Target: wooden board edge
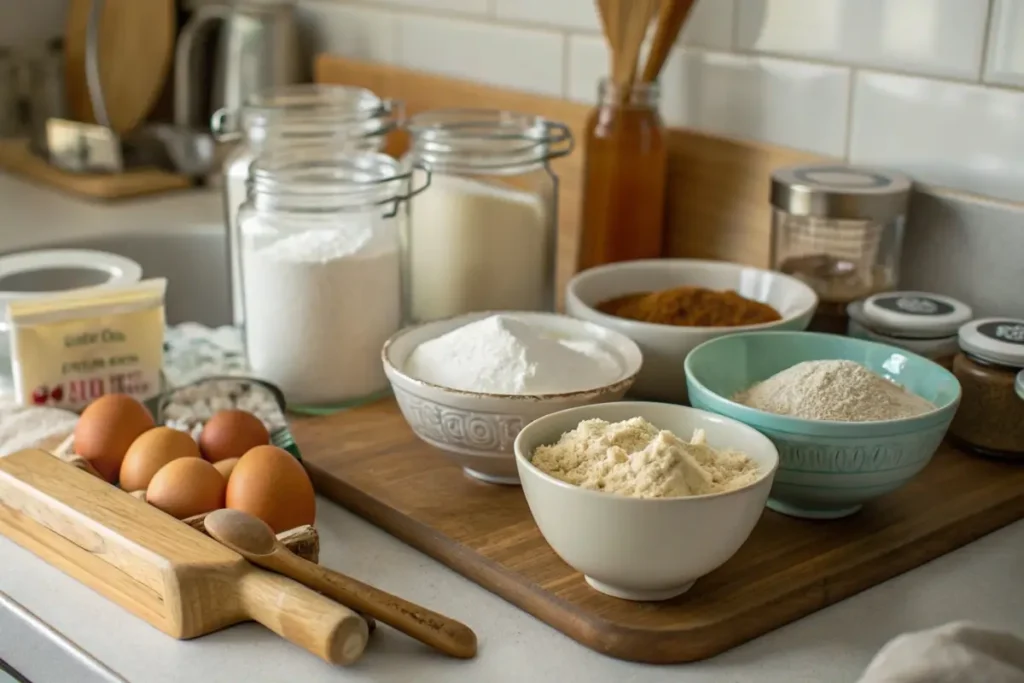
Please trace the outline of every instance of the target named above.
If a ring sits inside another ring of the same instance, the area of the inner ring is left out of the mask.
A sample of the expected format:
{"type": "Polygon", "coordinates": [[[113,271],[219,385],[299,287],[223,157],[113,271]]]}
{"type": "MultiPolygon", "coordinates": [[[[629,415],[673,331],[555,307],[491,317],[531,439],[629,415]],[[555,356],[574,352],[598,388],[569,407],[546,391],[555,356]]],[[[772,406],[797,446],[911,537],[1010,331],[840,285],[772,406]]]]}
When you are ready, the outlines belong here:
{"type": "Polygon", "coordinates": [[[307,460],[306,464],[317,491],[392,535],[592,650],[620,660],[652,664],[680,664],[708,659],[873,587],[949,553],[1010,524],[1024,518],[1024,495],[1008,500],[994,508],[979,512],[925,535],[916,545],[927,550],[921,553],[904,553],[904,547],[893,548],[879,557],[866,557],[863,562],[824,578],[817,591],[802,585],[779,596],[774,604],[791,604],[786,614],[757,624],[743,618],[719,622],[701,630],[652,632],[623,625],[583,611],[547,592],[518,581],[513,573],[494,562],[475,554],[425,525],[394,511],[382,502],[318,468],[315,463],[307,460]],[[557,609],[555,619],[541,608],[546,605],[557,609]]]}

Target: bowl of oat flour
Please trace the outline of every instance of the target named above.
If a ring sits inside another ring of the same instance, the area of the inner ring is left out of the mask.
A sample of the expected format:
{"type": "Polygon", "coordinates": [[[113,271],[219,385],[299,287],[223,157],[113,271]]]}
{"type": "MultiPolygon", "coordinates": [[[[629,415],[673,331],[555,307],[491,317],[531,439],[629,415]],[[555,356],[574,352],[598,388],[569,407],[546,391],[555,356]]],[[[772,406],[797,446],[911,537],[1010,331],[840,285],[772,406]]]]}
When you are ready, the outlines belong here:
{"type": "Polygon", "coordinates": [[[621,399],[633,382],[642,364],[641,352],[633,341],[614,331],[559,314],[507,311],[472,313],[407,328],[392,336],[382,348],[382,364],[404,418],[419,438],[443,451],[471,476],[490,483],[519,484],[513,451],[514,440],[521,429],[541,416],[566,408],[621,399]]]}
{"type": "Polygon", "coordinates": [[[957,409],[961,394],[959,382],[949,371],[930,360],[900,348],[850,337],[804,332],[758,332],[721,338],[700,345],[687,356],[685,367],[691,405],[744,422],[769,437],[780,451],[780,465],[768,503],[769,508],[796,517],[823,519],[841,518],[857,512],[863,505],[904,485],[926,466],[938,448],[957,409]]]}

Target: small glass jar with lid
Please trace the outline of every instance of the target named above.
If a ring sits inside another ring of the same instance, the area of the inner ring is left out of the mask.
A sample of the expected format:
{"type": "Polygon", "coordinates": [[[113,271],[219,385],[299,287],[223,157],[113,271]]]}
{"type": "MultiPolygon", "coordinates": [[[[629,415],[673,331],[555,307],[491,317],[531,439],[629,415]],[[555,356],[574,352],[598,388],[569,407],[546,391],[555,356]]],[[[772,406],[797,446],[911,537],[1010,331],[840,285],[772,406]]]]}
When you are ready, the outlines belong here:
{"type": "Polygon", "coordinates": [[[1024,379],[1021,372],[1024,367],[1024,320],[996,318],[984,318],[965,324],[959,331],[960,353],[954,358],[953,371],[961,383],[962,397],[958,410],[950,426],[949,435],[959,444],[977,452],[990,456],[1024,458],[1024,379]]]}
{"type": "Polygon", "coordinates": [[[549,311],[555,307],[555,268],[558,210],[558,180],[548,162],[571,152],[573,141],[568,127],[536,116],[493,110],[437,110],[412,116],[406,124],[412,138],[406,161],[431,167],[431,186],[407,206],[403,232],[406,312],[411,322],[424,322],[471,312],[490,310],[549,311]]]}
{"type": "Polygon", "coordinates": [[[267,151],[250,166],[249,198],[239,212],[242,287],[245,321],[243,328],[246,357],[253,375],[279,386],[291,410],[316,414],[330,412],[371,400],[387,392],[388,384],[379,358],[383,343],[401,326],[401,263],[397,213],[400,204],[422,189],[410,187],[411,171],[387,154],[328,148],[267,151]]]}
{"type": "Polygon", "coordinates": [[[876,294],[864,300],[851,303],[847,308],[849,319],[848,332],[850,336],[876,341],[903,348],[931,359],[948,369],[952,369],[953,359],[959,350],[958,329],[972,318],[973,312],[969,306],[955,299],[938,294],[914,291],[903,291],[876,294]]]}
{"type": "Polygon", "coordinates": [[[832,164],[782,168],[774,172],[771,181],[771,202],[773,209],[771,248],[771,264],[773,268],[801,279],[814,289],[819,297],[819,305],[810,326],[813,330],[843,334],[847,327],[847,304],[876,293],[893,290],[897,286],[904,228],[911,187],[911,179],[899,173],[832,164]]]}
{"type": "Polygon", "coordinates": [[[246,200],[249,168],[255,158],[263,151],[281,147],[289,148],[330,146],[334,148],[347,144],[356,149],[382,150],[389,132],[395,129],[401,114],[401,105],[391,100],[384,100],[367,89],[340,85],[301,84],[277,87],[255,94],[237,112],[220,109],[213,115],[211,126],[220,141],[239,140],[226,159],[223,165],[225,214],[228,235],[233,311],[236,326],[243,322],[239,243],[237,217],[239,208],[246,200]]]}

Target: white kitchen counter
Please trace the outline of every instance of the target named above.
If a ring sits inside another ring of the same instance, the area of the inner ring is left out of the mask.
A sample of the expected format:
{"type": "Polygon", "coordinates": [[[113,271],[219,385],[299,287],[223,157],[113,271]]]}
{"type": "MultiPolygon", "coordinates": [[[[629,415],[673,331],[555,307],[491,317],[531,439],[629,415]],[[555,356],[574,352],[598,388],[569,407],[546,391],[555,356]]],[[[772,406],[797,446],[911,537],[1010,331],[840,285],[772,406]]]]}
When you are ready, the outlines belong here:
{"type": "MultiPolygon", "coordinates": [[[[1024,555],[1024,522],[1018,523],[927,565],[708,661],[669,667],[629,664],[598,655],[330,502],[321,499],[317,523],[321,534],[323,563],[462,620],[476,630],[480,640],[480,656],[469,663],[447,659],[381,625],[363,659],[348,670],[332,667],[252,623],[185,643],[171,639],[0,536],[0,656],[35,683],[85,683],[123,678],[134,683],[259,683],[348,681],[421,683],[463,681],[486,683],[533,681],[638,683],[671,680],[683,683],[812,683],[854,681],[878,648],[898,633],[967,618],[1024,633],[1024,591],[1020,587],[1024,555]]],[[[84,203],[0,176],[0,252],[65,241],[68,236],[124,234],[159,224],[185,230],[218,222],[220,199],[212,192],[192,192],[113,205],[84,203]]]]}

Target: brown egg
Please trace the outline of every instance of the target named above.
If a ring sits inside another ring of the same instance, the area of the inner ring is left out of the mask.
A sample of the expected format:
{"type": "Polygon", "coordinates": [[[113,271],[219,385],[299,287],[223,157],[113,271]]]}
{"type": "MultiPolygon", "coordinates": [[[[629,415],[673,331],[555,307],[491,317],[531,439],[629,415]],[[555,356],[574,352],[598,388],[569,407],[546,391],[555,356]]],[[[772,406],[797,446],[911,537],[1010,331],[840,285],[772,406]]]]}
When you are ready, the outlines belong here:
{"type": "Polygon", "coordinates": [[[173,460],[160,469],[152,478],[146,491],[146,501],[180,520],[224,507],[226,483],[223,476],[208,462],[200,458],[185,457],[173,460]]]}
{"type": "Polygon", "coordinates": [[[203,456],[212,463],[232,458],[239,458],[254,447],[268,444],[270,440],[268,431],[260,419],[250,413],[240,410],[223,410],[214,414],[205,424],[199,438],[199,445],[203,456]]]}
{"type": "Polygon", "coordinates": [[[126,454],[120,468],[119,483],[124,490],[133,491],[147,488],[151,480],[158,470],[171,461],[183,457],[200,457],[200,451],[194,439],[187,433],[169,427],[161,426],[146,431],[133,441],[126,454]]]}
{"type": "Polygon", "coordinates": [[[88,460],[104,479],[112,483],[116,481],[122,462],[128,449],[137,437],[154,426],[154,420],[145,406],[129,396],[121,394],[110,394],[95,400],[81,414],[74,430],[74,447],[75,453],[88,460]]]}
{"type": "Polygon", "coordinates": [[[286,451],[278,447],[266,445],[251,449],[239,460],[228,481],[226,500],[227,507],[247,512],[263,520],[277,533],[314,522],[316,509],[314,489],[306,472],[298,460],[286,451]]]}
{"type": "Polygon", "coordinates": [[[214,467],[221,473],[225,480],[229,479],[240,458],[228,458],[230,459],[221,460],[215,463],[214,462],[214,467]]]}

